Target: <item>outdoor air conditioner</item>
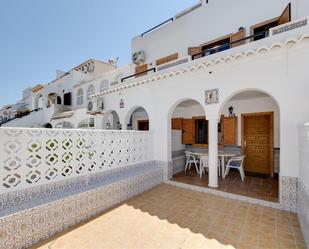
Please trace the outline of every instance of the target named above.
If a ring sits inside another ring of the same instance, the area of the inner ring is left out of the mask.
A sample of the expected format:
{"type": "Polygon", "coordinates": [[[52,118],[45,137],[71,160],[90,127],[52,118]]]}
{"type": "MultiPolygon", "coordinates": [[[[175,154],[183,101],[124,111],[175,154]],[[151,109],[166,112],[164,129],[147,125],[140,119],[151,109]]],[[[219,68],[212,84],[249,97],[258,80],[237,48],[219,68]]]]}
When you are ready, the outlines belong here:
{"type": "Polygon", "coordinates": [[[144,51],[145,50],[140,50],[138,51],[134,53],[133,53],[132,57],[132,61],[133,63],[138,65],[139,64],[144,63],[146,59],[146,55],[144,51]]]}
{"type": "Polygon", "coordinates": [[[87,106],[87,112],[90,114],[99,114],[103,112],[104,108],[104,106],[103,99],[95,99],[97,100],[93,99],[95,100],[89,100],[87,106]]]}

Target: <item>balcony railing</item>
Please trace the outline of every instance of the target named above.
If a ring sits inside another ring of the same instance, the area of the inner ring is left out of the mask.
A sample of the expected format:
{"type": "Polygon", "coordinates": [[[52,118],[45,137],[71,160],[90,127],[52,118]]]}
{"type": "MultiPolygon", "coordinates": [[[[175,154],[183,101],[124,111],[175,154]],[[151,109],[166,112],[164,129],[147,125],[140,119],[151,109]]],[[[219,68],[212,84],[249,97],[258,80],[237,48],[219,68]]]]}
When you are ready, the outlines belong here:
{"type": "Polygon", "coordinates": [[[144,75],[151,71],[156,72],[156,68],[153,68],[149,69],[145,71],[140,72],[135,74],[130,75],[123,78],[121,78],[121,82],[123,82],[127,79],[135,77],[144,75]]]}
{"type": "Polygon", "coordinates": [[[269,31],[267,30],[268,31],[263,31],[247,37],[240,39],[227,43],[210,48],[202,51],[198,53],[192,55],[191,58],[193,60],[203,57],[220,52],[238,46],[245,44],[248,40],[250,42],[257,39],[254,38],[263,39],[269,36],[269,31]]]}
{"type": "Polygon", "coordinates": [[[141,36],[142,37],[154,30],[166,24],[174,21],[174,18],[171,18],[163,22],[148,30],[142,33],[141,36]]]}

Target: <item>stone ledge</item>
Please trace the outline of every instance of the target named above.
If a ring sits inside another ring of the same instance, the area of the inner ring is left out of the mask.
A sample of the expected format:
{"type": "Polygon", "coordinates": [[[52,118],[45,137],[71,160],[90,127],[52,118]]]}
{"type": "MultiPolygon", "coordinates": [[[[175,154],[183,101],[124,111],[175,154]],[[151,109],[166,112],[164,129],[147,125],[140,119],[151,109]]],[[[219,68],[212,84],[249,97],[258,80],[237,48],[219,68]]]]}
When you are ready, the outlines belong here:
{"type": "Polygon", "coordinates": [[[84,192],[61,199],[33,208],[32,208],[0,218],[0,248],[13,249],[26,248],[52,236],[95,215],[153,187],[162,183],[163,175],[162,177],[163,170],[159,167],[154,167],[153,170],[137,175],[133,176],[84,192]]]}
{"type": "Polygon", "coordinates": [[[152,170],[157,167],[155,161],[148,161],[150,162],[141,163],[129,166],[116,168],[83,176],[82,176],[61,181],[54,182],[47,184],[20,190],[0,195],[0,217],[1,217],[32,208],[58,200],[93,189],[99,187],[113,183],[132,176],[141,175],[152,170]]]}

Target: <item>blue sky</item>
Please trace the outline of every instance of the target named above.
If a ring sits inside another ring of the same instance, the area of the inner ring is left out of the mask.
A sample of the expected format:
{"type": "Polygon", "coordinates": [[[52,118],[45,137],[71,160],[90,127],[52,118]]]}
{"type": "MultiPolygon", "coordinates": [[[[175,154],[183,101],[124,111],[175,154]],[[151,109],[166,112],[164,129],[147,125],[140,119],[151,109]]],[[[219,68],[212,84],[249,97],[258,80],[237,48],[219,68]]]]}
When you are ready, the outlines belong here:
{"type": "Polygon", "coordinates": [[[158,0],[154,1],[136,0],[117,1],[99,0],[12,0],[6,1],[2,0],[0,11],[0,59],[0,105],[14,103],[21,98],[22,90],[29,86],[33,86],[39,83],[47,83],[53,80],[57,69],[66,71],[90,58],[106,61],[111,58],[119,57],[119,64],[122,65],[130,62],[130,42],[132,37],[143,32],[176,14],[180,11],[198,2],[198,0],[158,0]]]}

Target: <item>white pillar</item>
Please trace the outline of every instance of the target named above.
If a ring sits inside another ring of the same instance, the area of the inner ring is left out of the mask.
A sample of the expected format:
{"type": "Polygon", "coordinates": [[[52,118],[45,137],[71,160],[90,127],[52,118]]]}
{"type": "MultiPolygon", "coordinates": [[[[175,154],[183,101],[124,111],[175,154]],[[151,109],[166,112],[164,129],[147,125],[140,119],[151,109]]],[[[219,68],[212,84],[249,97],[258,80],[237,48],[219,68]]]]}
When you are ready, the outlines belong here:
{"type": "Polygon", "coordinates": [[[217,188],[218,186],[218,120],[216,119],[210,119],[209,122],[209,187],[217,188]]]}

